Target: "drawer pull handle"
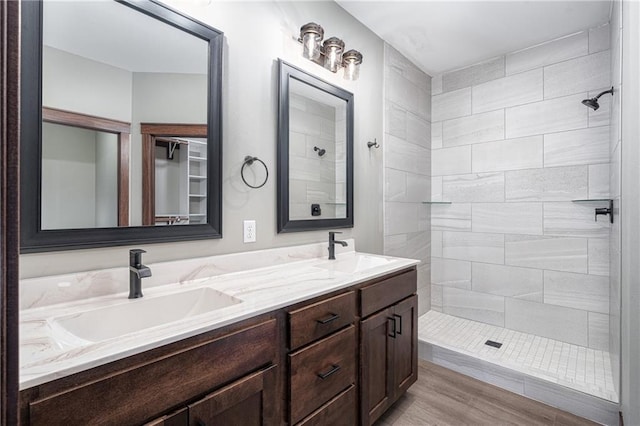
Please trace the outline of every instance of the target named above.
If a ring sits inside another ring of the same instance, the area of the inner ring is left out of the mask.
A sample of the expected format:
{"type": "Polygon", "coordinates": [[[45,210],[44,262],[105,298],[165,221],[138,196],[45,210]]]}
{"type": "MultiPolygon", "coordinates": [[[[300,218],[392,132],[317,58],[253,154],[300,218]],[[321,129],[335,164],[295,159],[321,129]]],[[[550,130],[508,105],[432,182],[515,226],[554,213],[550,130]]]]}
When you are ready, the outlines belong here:
{"type": "Polygon", "coordinates": [[[340,315],[334,313],[330,313],[330,314],[327,318],[315,320],[320,324],[327,324],[331,322],[340,318],[340,315]]]}
{"type": "Polygon", "coordinates": [[[396,338],[397,336],[396,322],[394,317],[389,317],[387,318],[387,322],[388,324],[390,320],[392,324],[392,329],[391,333],[388,334],[389,337],[396,338]]]}
{"type": "Polygon", "coordinates": [[[328,371],[325,373],[318,373],[317,375],[320,379],[324,380],[341,369],[342,368],[338,365],[332,365],[332,368],[328,371]]]}
{"type": "Polygon", "coordinates": [[[397,334],[400,335],[402,334],[402,316],[397,314],[394,314],[394,323],[396,318],[397,319],[399,323],[399,325],[397,329],[397,334]]]}

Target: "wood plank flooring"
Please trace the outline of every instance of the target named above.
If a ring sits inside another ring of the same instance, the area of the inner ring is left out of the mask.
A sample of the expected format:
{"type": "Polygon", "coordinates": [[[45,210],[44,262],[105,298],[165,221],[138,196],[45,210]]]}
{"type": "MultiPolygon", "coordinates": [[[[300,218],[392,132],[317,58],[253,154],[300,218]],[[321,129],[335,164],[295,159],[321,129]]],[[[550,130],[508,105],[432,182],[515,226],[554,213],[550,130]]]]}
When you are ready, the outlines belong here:
{"type": "Polygon", "coordinates": [[[480,425],[597,425],[588,420],[477,380],[423,360],[419,360],[418,380],[401,399],[396,402],[374,426],[480,425]]]}

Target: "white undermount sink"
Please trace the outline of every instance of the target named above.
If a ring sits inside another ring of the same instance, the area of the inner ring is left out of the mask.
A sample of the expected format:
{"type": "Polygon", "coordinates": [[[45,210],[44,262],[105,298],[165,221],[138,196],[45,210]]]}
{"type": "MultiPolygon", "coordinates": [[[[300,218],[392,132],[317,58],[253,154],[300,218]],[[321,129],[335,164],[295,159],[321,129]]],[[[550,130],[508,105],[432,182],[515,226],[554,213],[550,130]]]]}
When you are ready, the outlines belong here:
{"type": "Polygon", "coordinates": [[[97,342],[125,335],[153,327],[166,324],[241,303],[241,300],[209,288],[202,288],[167,295],[129,300],[125,303],[56,318],[51,322],[54,329],[59,328],[79,338],[93,342],[97,342]]]}
{"type": "Polygon", "coordinates": [[[333,271],[348,273],[357,273],[376,267],[388,264],[392,260],[384,257],[365,255],[358,254],[358,255],[343,257],[339,257],[335,260],[329,260],[325,263],[320,264],[315,266],[317,267],[333,271]]]}

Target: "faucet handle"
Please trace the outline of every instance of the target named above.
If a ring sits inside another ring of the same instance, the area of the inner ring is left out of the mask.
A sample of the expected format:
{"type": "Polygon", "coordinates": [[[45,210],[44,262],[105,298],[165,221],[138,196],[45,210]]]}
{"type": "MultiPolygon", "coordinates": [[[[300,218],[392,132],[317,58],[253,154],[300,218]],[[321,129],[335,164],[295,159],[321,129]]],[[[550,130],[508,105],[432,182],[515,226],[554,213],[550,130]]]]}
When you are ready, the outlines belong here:
{"type": "Polygon", "coordinates": [[[142,249],[131,249],[130,248],[129,253],[133,255],[135,254],[139,254],[146,253],[146,251],[142,249]]]}
{"type": "Polygon", "coordinates": [[[329,231],[329,235],[332,236],[334,236],[336,234],[342,234],[342,232],[340,231],[329,231]]]}

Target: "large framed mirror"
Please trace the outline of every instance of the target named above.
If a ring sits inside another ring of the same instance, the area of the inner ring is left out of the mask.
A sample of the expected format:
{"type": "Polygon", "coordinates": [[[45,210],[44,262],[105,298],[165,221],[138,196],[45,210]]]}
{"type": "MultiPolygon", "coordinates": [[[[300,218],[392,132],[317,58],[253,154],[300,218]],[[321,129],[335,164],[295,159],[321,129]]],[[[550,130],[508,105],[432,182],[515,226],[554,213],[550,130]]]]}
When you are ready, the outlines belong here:
{"type": "Polygon", "coordinates": [[[221,238],[222,181],[221,176],[221,105],[222,33],[206,25],[151,0],[67,1],[44,0],[23,3],[22,20],[21,169],[21,249],[22,253],[144,243],[221,238]]]}
{"type": "Polygon", "coordinates": [[[278,175],[278,232],[291,232],[335,228],[353,227],[353,94],[279,59],[278,175]]]}

